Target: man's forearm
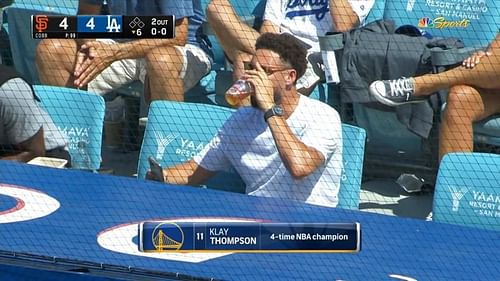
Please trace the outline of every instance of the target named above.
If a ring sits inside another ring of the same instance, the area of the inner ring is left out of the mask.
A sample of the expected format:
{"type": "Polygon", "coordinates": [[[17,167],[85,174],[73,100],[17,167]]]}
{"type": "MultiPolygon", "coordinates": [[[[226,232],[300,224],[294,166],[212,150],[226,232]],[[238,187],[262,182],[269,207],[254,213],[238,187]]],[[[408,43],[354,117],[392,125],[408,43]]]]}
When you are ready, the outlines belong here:
{"type": "Polygon", "coordinates": [[[286,122],[285,118],[277,116],[275,116],[268,119],[268,123],[281,158],[286,168],[294,178],[299,179],[309,175],[317,169],[324,161],[322,154],[313,148],[307,146],[296,137],[291,130],[286,122]]]}
{"type": "Polygon", "coordinates": [[[350,30],[359,26],[359,18],[352,8],[351,4],[346,0],[329,0],[329,9],[335,29],[335,31],[340,32],[345,32],[350,30]]]}
{"type": "Polygon", "coordinates": [[[27,151],[23,151],[16,154],[11,155],[3,157],[0,158],[2,160],[9,160],[13,161],[24,162],[24,163],[28,162],[34,158],[37,157],[42,156],[44,155],[36,155],[36,153],[35,152],[27,151]]]}
{"type": "Polygon", "coordinates": [[[194,160],[190,160],[186,162],[163,170],[165,179],[165,183],[166,182],[173,184],[185,185],[189,185],[193,186],[202,184],[208,179],[216,173],[202,169],[194,160]]]}
{"type": "Polygon", "coordinates": [[[488,47],[486,51],[498,53],[500,48],[500,33],[498,33],[496,37],[491,43],[488,47]]]}

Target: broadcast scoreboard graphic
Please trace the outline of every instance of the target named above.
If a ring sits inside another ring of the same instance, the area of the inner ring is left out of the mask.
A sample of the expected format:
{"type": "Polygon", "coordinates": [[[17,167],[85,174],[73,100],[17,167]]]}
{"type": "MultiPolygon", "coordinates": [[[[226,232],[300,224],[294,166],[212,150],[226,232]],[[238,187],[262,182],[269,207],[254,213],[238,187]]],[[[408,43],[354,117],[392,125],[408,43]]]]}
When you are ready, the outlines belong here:
{"type": "Polygon", "coordinates": [[[119,38],[126,39],[157,38],[170,39],[175,37],[175,16],[133,16],[111,15],[89,15],[67,16],[41,15],[32,15],[31,21],[32,33],[34,39],[44,39],[48,38],[71,39],[100,38],[119,38]]]}
{"type": "Polygon", "coordinates": [[[359,252],[361,248],[361,231],[359,223],[310,223],[306,224],[300,223],[238,223],[234,222],[228,223],[195,223],[177,222],[168,222],[144,222],[139,225],[139,250],[143,252],[262,252],[327,252],[346,253],[359,252]]]}

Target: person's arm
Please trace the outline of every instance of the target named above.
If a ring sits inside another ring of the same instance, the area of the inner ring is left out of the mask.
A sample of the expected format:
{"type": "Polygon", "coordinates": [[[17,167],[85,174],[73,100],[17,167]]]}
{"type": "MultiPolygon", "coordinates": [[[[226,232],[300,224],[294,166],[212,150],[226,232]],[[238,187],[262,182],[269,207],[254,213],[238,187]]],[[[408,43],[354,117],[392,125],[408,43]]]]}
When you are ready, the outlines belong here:
{"type": "Polygon", "coordinates": [[[301,179],[313,173],[317,168],[325,163],[324,156],[317,150],[304,144],[290,129],[284,117],[280,116],[273,116],[268,119],[268,124],[281,158],[285,166],[294,179],[301,179]]]}
{"type": "Polygon", "coordinates": [[[496,37],[490,44],[488,47],[487,51],[491,53],[495,53],[499,52],[500,46],[500,32],[498,32],[496,37]]]}
{"type": "Polygon", "coordinates": [[[261,34],[269,32],[270,33],[279,33],[280,31],[280,30],[279,26],[278,26],[271,21],[267,20],[264,20],[260,29],[260,32],[261,34]]]}
{"type": "MultiPolygon", "coordinates": [[[[194,160],[190,160],[186,162],[172,167],[163,169],[164,181],[167,183],[183,185],[189,185],[194,186],[202,184],[216,174],[216,173],[205,169],[198,164],[194,160]]],[[[155,178],[149,171],[146,178],[155,180],[155,178]]]]}
{"type": "Polygon", "coordinates": [[[76,87],[83,87],[95,78],[101,72],[115,61],[125,59],[132,59],[145,57],[147,53],[153,49],[168,46],[173,46],[177,45],[182,46],[186,44],[188,35],[188,19],[186,17],[176,21],[176,36],[172,39],[147,39],[133,40],[129,42],[116,44],[108,44],[98,41],[93,41],[87,42],[81,46],[79,53],[84,54],[90,54],[79,57],[74,75],[78,78],[74,81],[76,87]]]}
{"type": "Polygon", "coordinates": [[[44,139],[43,128],[42,127],[34,136],[27,140],[19,144],[15,145],[16,150],[15,154],[7,156],[0,158],[0,159],[5,160],[10,160],[27,163],[31,160],[36,157],[41,157],[45,155],[45,150],[44,139]]]}
{"type": "MultiPolygon", "coordinates": [[[[288,125],[284,116],[273,116],[267,120],[270,129],[281,158],[285,166],[294,179],[299,179],[303,178],[314,172],[320,166],[324,164],[326,159],[320,151],[303,143],[292,131],[288,125]]],[[[255,87],[257,104],[264,113],[274,106],[274,92],[272,83],[265,72],[257,62],[256,65],[256,70],[247,71],[247,80],[251,82],[255,87]]]]}
{"type": "Polygon", "coordinates": [[[498,33],[496,37],[489,45],[486,49],[485,51],[478,51],[474,53],[467,58],[462,62],[462,66],[468,69],[472,69],[473,68],[478,64],[479,64],[483,57],[491,56],[493,54],[498,52],[500,48],[500,33],[498,33]]]}
{"type": "MultiPolygon", "coordinates": [[[[79,3],[77,13],[79,15],[99,15],[101,11],[102,7],[102,0],[80,0],[79,3]]],[[[95,39],[76,39],[76,40],[78,47],[79,47],[85,43],[91,41],[95,41],[95,39]]]]}
{"type": "Polygon", "coordinates": [[[338,32],[345,32],[350,30],[359,26],[360,23],[358,15],[356,14],[348,0],[329,0],[329,9],[330,15],[334,24],[335,30],[338,32]]]}
{"type": "Polygon", "coordinates": [[[263,22],[261,27],[259,31],[262,34],[267,32],[274,33],[280,33],[280,27],[282,21],[283,21],[285,16],[282,9],[283,5],[284,5],[283,0],[275,0],[273,1],[266,1],[266,3],[263,18],[263,22]]]}

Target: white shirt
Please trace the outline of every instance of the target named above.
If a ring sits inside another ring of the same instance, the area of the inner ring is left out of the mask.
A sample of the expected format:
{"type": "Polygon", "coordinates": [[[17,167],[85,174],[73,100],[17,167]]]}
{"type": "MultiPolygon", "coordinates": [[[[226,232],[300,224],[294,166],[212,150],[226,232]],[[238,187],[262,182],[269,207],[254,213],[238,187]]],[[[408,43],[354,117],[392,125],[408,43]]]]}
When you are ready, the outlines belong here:
{"type": "MultiPolygon", "coordinates": [[[[333,31],[333,22],[329,10],[329,0],[272,0],[267,2],[263,20],[268,20],[280,27],[280,33],[290,33],[305,43],[312,47],[309,51],[316,52],[320,51],[318,36],[322,36],[329,32],[333,31]]],[[[364,21],[374,4],[376,0],[348,0],[353,10],[358,16],[362,25],[364,21]]]]}
{"type": "Polygon", "coordinates": [[[207,146],[197,155],[192,159],[202,167],[210,171],[228,170],[232,167],[237,171],[246,184],[246,192],[251,195],[270,197],[286,198],[323,206],[335,207],[338,202],[338,195],[342,165],[342,146],[341,123],[338,113],[331,107],[321,102],[300,95],[299,103],[295,110],[286,121],[291,130],[304,144],[317,150],[324,155],[325,163],[308,176],[299,180],[294,179],[284,165],[281,159],[271,132],[261,110],[251,107],[241,108],[233,114],[207,146]]]}

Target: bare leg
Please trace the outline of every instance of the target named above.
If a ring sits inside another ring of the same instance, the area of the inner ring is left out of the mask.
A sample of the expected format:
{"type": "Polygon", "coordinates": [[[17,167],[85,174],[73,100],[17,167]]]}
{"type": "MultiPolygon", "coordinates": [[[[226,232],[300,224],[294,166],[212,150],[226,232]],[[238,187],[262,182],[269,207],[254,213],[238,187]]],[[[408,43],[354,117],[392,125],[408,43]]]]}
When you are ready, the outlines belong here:
{"type": "MultiPolygon", "coordinates": [[[[169,46],[167,47],[157,48],[148,53],[146,57],[146,70],[148,74],[149,84],[151,92],[151,100],[165,100],[184,101],[184,96],[183,81],[180,76],[180,73],[182,69],[184,57],[175,47],[169,46]]],[[[149,103],[150,99],[145,101],[149,103]]]]}
{"type": "Polygon", "coordinates": [[[479,64],[472,69],[468,69],[462,66],[437,74],[429,74],[422,76],[413,78],[415,90],[415,96],[427,96],[439,90],[448,88],[457,85],[467,85],[475,87],[480,87],[486,89],[500,89],[500,81],[499,77],[500,69],[500,48],[493,51],[493,54],[488,57],[484,57],[479,64]]]}
{"type": "Polygon", "coordinates": [[[51,85],[59,86],[74,87],[74,78],[73,73],[77,49],[77,45],[74,40],[60,39],[46,39],[41,41],[36,50],[36,65],[38,70],[41,83],[51,85]]]}
{"type": "Polygon", "coordinates": [[[239,52],[243,52],[251,54],[255,54],[255,43],[259,35],[259,33],[251,27],[244,23],[236,13],[228,0],[212,0],[208,6],[207,11],[207,19],[211,26],[217,38],[229,59],[234,62],[239,52]]]}
{"type": "Polygon", "coordinates": [[[478,90],[469,86],[456,86],[451,88],[449,94],[447,102],[447,107],[444,113],[440,134],[440,150],[439,148],[440,160],[446,154],[451,152],[468,151],[473,151],[473,122],[481,120],[496,113],[500,113],[500,87],[496,90],[478,90]]]}

